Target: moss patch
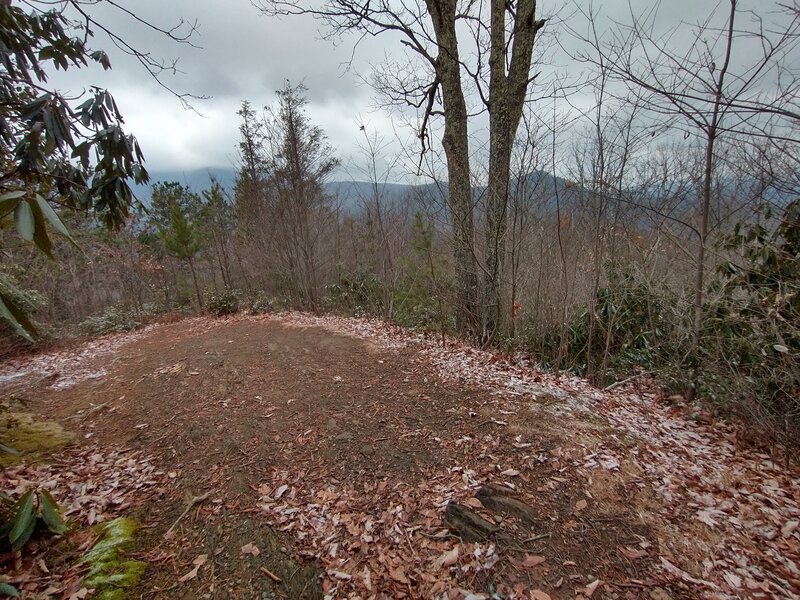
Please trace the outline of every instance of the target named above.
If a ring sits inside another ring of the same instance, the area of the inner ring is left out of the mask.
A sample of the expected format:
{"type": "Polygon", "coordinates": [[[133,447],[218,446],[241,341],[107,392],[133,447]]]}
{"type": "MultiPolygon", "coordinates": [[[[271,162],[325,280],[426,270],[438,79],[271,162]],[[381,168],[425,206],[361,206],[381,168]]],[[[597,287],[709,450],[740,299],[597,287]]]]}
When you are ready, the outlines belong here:
{"type": "Polygon", "coordinates": [[[139,527],[138,522],[128,518],[118,518],[99,526],[102,533],[100,539],[80,562],[89,566],[89,570],[84,579],[84,585],[95,590],[94,597],[100,600],[121,600],[126,598],[127,590],[135,585],[144,573],[145,563],[137,561],[124,560],[125,551],[132,545],[134,535],[139,527]]]}
{"type": "Polygon", "coordinates": [[[566,400],[557,396],[553,394],[547,393],[543,393],[534,395],[532,399],[535,403],[546,406],[561,404],[565,404],[566,400]]]}
{"type": "Polygon", "coordinates": [[[37,420],[33,413],[9,411],[0,413],[0,443],[16,450],[19,454],[0,453],[0,467],[7,467],[24,459],[29,462],[66,445],[74,440],[75,435],[67,431],[59,424],[55,422],[37,420]]]}

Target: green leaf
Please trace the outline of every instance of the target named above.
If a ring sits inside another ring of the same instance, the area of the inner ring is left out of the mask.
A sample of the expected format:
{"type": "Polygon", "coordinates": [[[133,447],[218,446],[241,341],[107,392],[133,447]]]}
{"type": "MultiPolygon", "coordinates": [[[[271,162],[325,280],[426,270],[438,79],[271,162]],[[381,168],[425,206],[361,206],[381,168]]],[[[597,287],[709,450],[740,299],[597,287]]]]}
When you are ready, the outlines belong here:
{"type": "Polygon", "coordinates": [[[19,451],[9,446],[3,445],[5,444],[0,443],[0,453],[3,453],[13,455],[19,455],[20,453],[19,451]]]}
{"type": "Polygon", "coordinates": [[[9,541],[15,549],[19,549],[27,542],[31,535],[35,526],[34,495],[33,491],[27,491],[20,499],[17,503],[14,509],[14,515],[11,522],[11,529],[9,533],[9,541]]]}
{"type": "Polygon", "coordinates": [[[25,196],[27,192],[24,190],[13,190],[15,191],[8,192],[4,194],[0,195],[0,202],[8,200],[15,200],[25,196]]]}
{"type": "Polygon", "coordinates": [[[14,212],[16,228],[20,236],[27,241],[33,241],[35,233],[35,221],[33,212],[28,202],[19,202],[14,212]]]}
{"type": "Polygon", "coordinates": [[[38,335],[36,329],[30,321],[24,311],[17,306],[9,296],[0,293],[0,316],[6,319],[15,329],[20,335],[33,342],[34,336],[38,335]]]}
{"type": "Polygon", "coordinates": [[[36,193],[35,197],[38,205],[43,215],[57,231],[66,237],[71,243],[77,247],[77,244],[70,234],[63,222],[47,201],[40,195],[36,193]]]}
{"type": "Polygon", "coordinates": [[[11,198],[7,199],[0,199],[0,218],[3,218],[16,209],[17,206],[20,202],[18,198],[11,198]]]}
{"type": "Polygon", "coordinates": [[[69,529],[63,518],[60,507],[47,490],[39,491],[41,514],[43,519],[48,528],[51,532],[59,535],[64,533],[69,529]]]}
{"type": "Polygon", "coordinates": [[[48,234],[44,215],[40,207],[37,203],[29,203],[34,219],[34,225],[35,225],[33,242],[39,249],[50,258],[54,259],[52,252],[53,245],[48,234]]]}
{"type": "Polygon", "coordinates": [[[0,582],[0,595],[4,595],[8,597],[19,598],[20,594],[18,590],[13,586],[7,583],[0,582]]]}

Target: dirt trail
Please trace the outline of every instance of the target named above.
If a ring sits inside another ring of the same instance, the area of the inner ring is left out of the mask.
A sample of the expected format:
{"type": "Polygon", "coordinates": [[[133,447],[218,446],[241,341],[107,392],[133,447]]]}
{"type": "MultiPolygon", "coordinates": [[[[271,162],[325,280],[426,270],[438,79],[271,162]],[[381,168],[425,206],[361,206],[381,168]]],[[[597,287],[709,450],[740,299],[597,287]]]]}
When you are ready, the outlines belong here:
{"type": "Polygon", "coordinates": [[[146,574],[131,597],[164,598],[312,598],[332,597],[489,598],[493,592],[504,598],[628,598],[700,597],[710,590],[682,579],[693,560],[684,560],[676,576],[659,561],[666,556],[679,563],[680,541],[664,521],[665,504],[646,481],[637,460],[643,440],[610,426],[606,419],[570,409],[580,395],[531,386],[516,377],[508,386],[478,385],[431,358],[430,344],[391,343],[392,337],[360,339],[313,325],[317,320],[290,316],[283,318],[239,318],[228,321],[199,320],[163,325],[84,357],[79,365],[82,378],[59,372],[57,361],[50,365],[50,378],[14,380],[14,393],[26,399],[33,411],[66,424],[83,443],[141,451],[163,475],[158,491],[147,496],[134,513],[145,526],[132,555],[147,562],[146,574]]]}

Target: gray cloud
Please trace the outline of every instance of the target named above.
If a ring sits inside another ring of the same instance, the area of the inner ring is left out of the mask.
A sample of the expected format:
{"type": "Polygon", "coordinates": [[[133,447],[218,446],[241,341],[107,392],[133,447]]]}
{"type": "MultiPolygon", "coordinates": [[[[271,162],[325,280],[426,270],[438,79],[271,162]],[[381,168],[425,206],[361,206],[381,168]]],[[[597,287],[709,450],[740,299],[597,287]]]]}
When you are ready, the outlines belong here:
{"type": "MultiPolygon", "coordinates": [[[[402,57],[400,46],[395,36],[382,36],[363,40],[348,71],[354,39],[344,40],[337,46],[319,36],[319,23],[310,18],[268,19],[246,0],[223,2],[211,0],[130,0],[124,4],[142,18],[163,27],[171,27],[182,18],[190,22],[196,19],[200,28],[192,39],[201,49],[175,43],[110,6],[101,4],[91,9],[98,20],[138,48],[164,60],[179,58],[179,74],[163,76],[163,81],[177,92],[211,96],[194,104],[200,115],[182,108],[179,102],[149,77],[139,63],[114,48],[99,30],[94,44],[109,51],[114,69],[107,73],[96,67],[56,75],[53,80],[60,89],[77,92],[93,84],[109,88],[125,113],[127,128],[139,138],[151,169],[191,169],[235,164],[238,120],[236,113],[241,101],[248,98],[256,107],[271,103],[284,80],[304,81],[309,89],[309,115],[326,131],[333,145],[344,159],[357,152],[358,128],[355,120],[362,119],[391,139],[399,122],[373,110],[373,91],[361,81],[373,63],[381,63],[385,55],[402,57]]],[[[542,67],[548,77],[556,72],[576,75],[580,69],[567,56],[581,45],[564,32],[555,17],[550,23],[553,49],[546,53],[549,62],[542,67]]],[[[672,0],[659,8],[659,26],[665,31],[682,22],[697,22],[720,4],[703,0],[672,0]]],[[[628,18],[631,4],[626,0],[607,0],[597,4],[603,10],[599,24],[603,31],[628,18]]],[[[579,32],[587,30],[574,9],[558,0],[541,1],[543,14],[557,12],[559,18],[570,17],[569,26],[579,32]]],[[[573,99],[579,106],[591,106],[592,98],[586,94],[573,99]]],[[[652,5],[652,0],[633,0],[634,11],[652,5]]],[[[690,39],[683,33],[669,42],[678,46],[690,39]]],[[[753,6],[764,6],[759,0],[741,0],[753,6]]]]}

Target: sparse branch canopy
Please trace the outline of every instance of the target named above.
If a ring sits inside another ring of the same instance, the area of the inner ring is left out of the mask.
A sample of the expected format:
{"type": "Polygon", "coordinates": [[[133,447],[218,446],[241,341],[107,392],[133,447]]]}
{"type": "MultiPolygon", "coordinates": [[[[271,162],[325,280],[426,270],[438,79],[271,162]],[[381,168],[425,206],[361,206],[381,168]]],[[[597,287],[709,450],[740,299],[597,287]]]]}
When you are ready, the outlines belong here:
{"type": "Polygon", "coordinates": [[[322,19],[331,37],[354,31],[363,38],[388,33],[399,35],[410,59],[407,63],[384,69],[373,80],[379,90],[394,103],[415,108],[421,117],[417,134],[424,154],[430,147],[429,129],[432,116],[442,116],[444,121],[442,144],[447,162],[449,203],[456,273],[456,296],[458,329],[466,334],[491,343],[502,323],[501,280],[503,271],[506,210],[508,199],[511,152],[529,87],[534,78],[530,74],[537,33],[546,22],[537,18],[536,0],[494,1],[488,3],[478,0],[325,0],[319,3],[302,0],[255,0],[255,5],[270,16],[307,15],[322,19]],[[468,121],[473,115],[468,106],[472,90],[481,101],[479,112],[488,112],[490,121],[490,161],[487,185],[487,219],[486,246],[482,254],[474,246],[474,202],[471,181],[468,121]],[[484,286],[478,284],[478,271],[485,275],[484,286]],[[481,254],[486,258],[486,267],[479,265],[481,254]]]}

